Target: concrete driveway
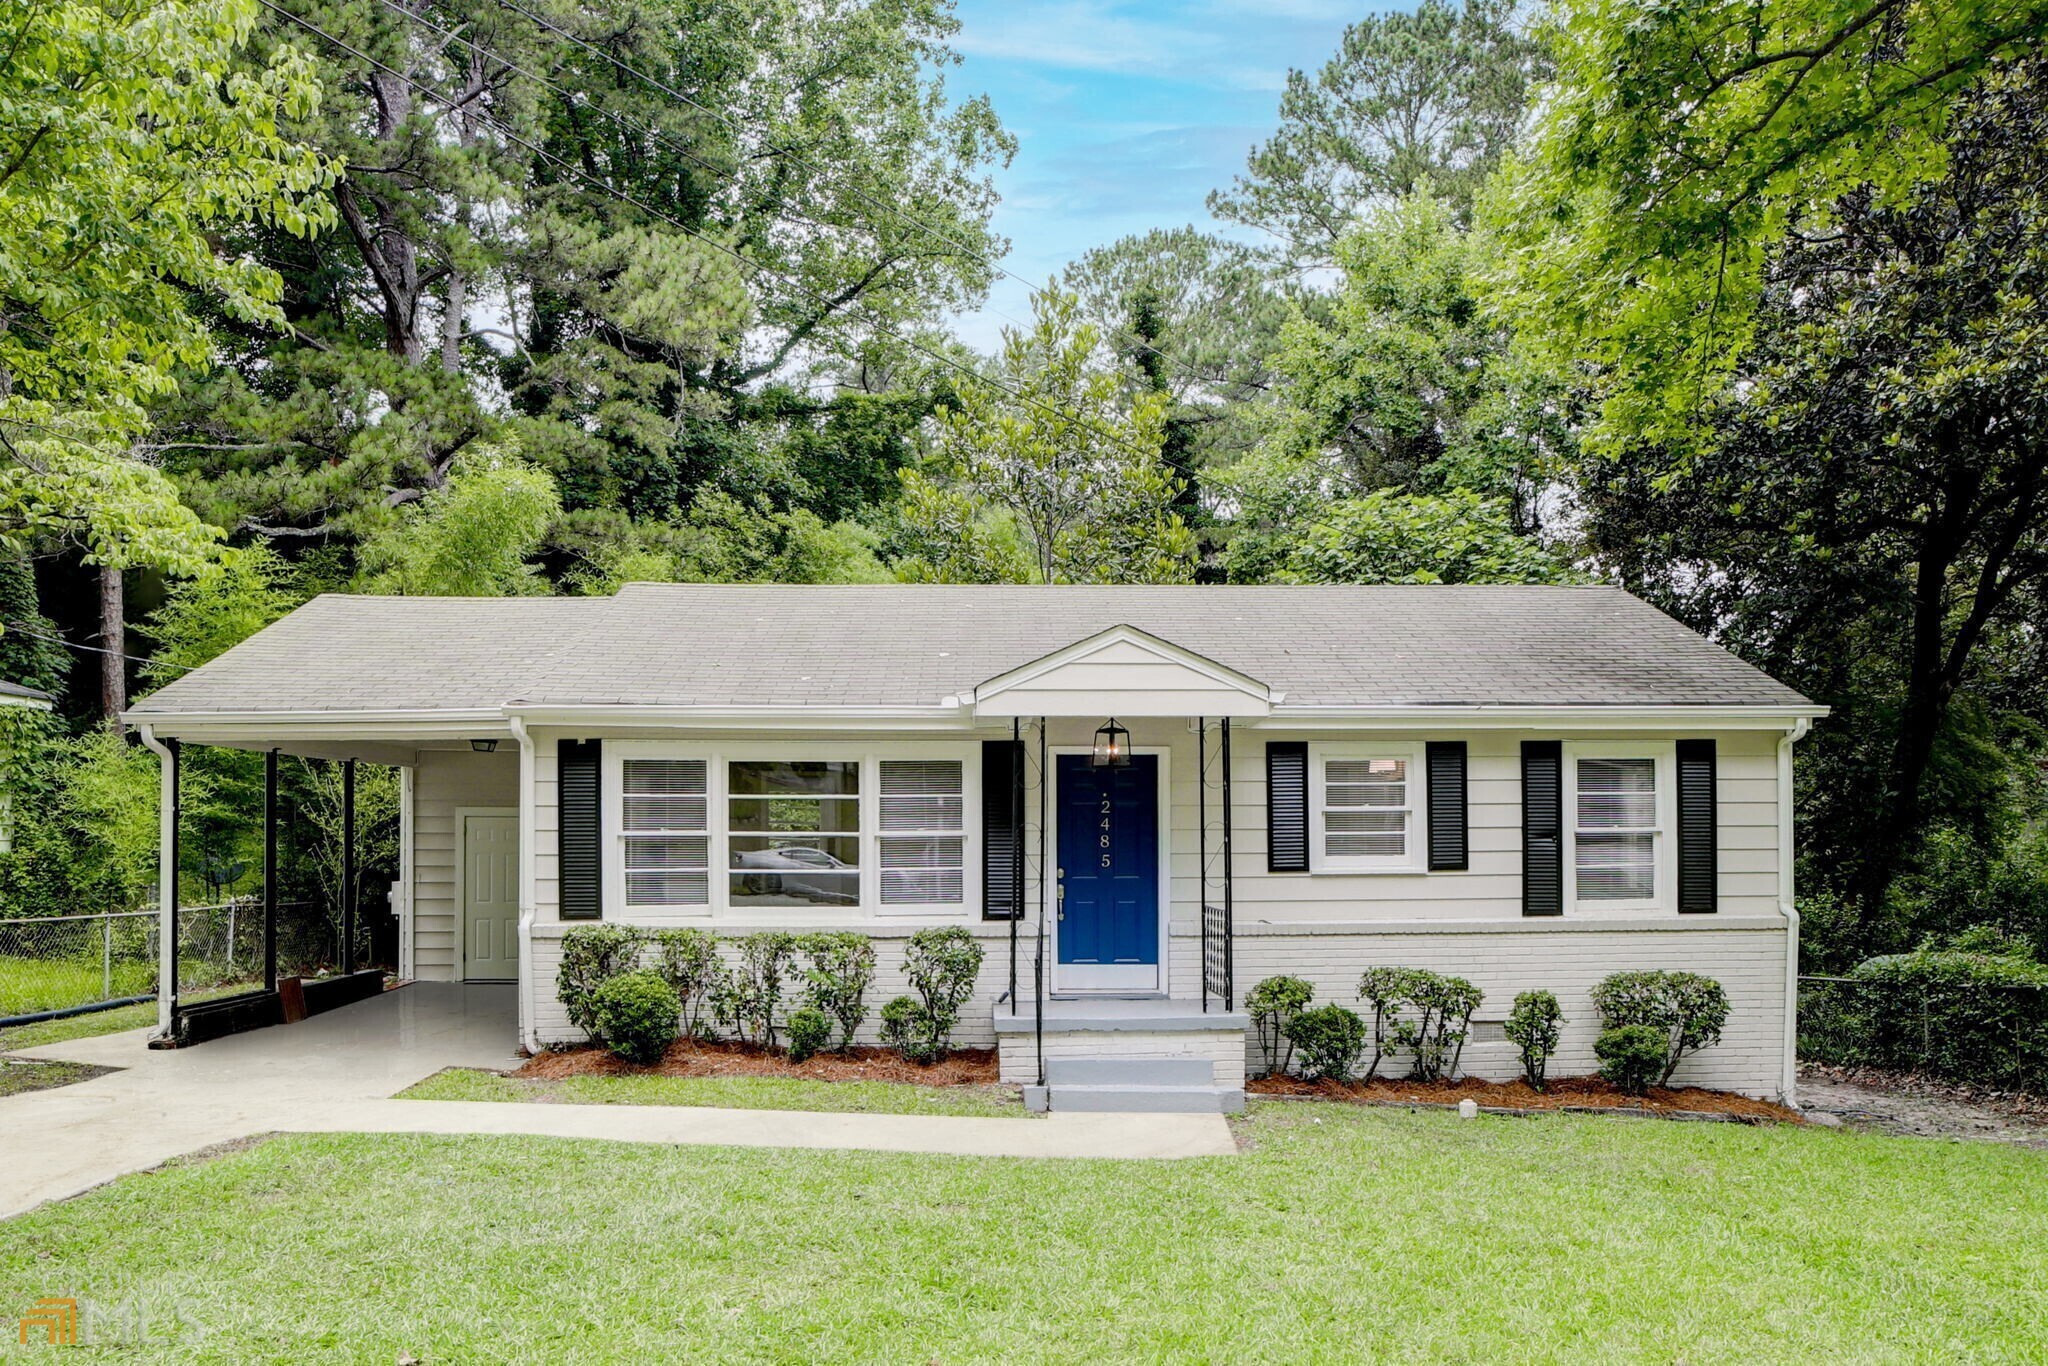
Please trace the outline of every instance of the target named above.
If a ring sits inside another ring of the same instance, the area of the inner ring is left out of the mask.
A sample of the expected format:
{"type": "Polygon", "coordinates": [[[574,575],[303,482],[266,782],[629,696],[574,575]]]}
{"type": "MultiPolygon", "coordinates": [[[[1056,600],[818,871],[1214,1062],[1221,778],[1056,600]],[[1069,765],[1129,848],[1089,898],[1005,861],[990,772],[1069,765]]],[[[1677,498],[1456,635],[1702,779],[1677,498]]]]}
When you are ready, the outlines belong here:
{"type": "Polygon", "coordinates": [[[447,1066],[505,1069],[518,1064],[512,987],[416,983],[293,1025],[268,1028],[179,1050],[149,1052],[144,1029],[24,1050],[19,1055],[121,1068],[86,1082],[0,1099],[0,1219],[218,1143],[270,1132],[401,1132],[524,1134],[656,1143],[801,1148],[846,1148],[967,1155],[1093,1158],[1171,1158],[1233,1154],[1237,1145],[1221,1115],[1056,1114],[1039,1118],[980,1118],[638,1106],[401,1101],[391,1095],[447,1066]]]}

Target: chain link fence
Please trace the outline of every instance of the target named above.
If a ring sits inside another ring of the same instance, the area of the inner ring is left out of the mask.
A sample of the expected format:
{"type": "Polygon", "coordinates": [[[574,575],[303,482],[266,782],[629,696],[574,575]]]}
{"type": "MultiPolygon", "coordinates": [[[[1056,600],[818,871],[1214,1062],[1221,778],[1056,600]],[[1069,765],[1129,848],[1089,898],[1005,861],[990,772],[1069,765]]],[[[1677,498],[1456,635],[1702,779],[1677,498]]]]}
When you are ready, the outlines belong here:
{"type": "Polygon", "coordinates": [[[1912,985],[1850,977],[1802,976],[1799,980],[1798,1026],[1800,1058],[1833,1065],[1918,1073],[1951,1081],[2048,1095],[2048,986],[2002,983],[1931,983],[1912,985]]]}
{"type": "MultiPolygon", "coordinates": [[[[155,995],[159,969],[159,918],[154,910],[71,916],[0,919],[0,1020],[155,995]]],[[[265,986],[264,912],[260,899],[248,898],[180,909],[178,920],[178,987],[181,1000],[195,1001],[265,986]]],[[[320,902],[282,902],[277,909],[277,971],[280,976],[315,976],[338,970],[342,961],[339,919],[320,902]]],[[[377,962],[376,926],[359,921],[356,962],[377,962]]]]}
{"type": "Polygon", "coordinates": [[[154,912],[118,913],[0,920],[0,1019],[146,996],[155,993],[158,969],[158,919],[154,912]]]}

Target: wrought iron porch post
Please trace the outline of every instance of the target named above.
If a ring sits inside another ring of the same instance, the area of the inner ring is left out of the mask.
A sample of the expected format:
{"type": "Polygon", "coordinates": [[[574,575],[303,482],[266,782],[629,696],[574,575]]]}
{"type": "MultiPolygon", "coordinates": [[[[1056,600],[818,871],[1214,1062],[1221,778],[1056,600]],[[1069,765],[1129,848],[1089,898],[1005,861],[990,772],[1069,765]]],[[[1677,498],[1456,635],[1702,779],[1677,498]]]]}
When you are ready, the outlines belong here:
{"type": "Polygon", "coordinates": [[[1209,959],[1209,920],[1207,907],[1209,868],[1207,853],[1208,845],[1207,810],[1207,739],[1206,718],[1197,717],[1198,859],[1198,887],[1197,910],[1201,929],[1199,961],[1201,968],[1203,1013],[1209,1013],[1210,992],[1207,967],[1209,959]]]}
{"type": "Polygon", "coordinates": [[[1034,1022],[1037,1083],[1042,1088],[1046,1083],[1043,1037],[1043,1019],[1045,1003],[1045,920],[1047,905],[1047,799],[1053,776],[1048,772],[1046,720],[1042,715],[1038,720],[1039,781],[1038,843],[1039,847],[1039,901],[1034,976],[1035,1015],[1034,1022]]]}
{"type": "Polygon", "coordinates": [[[1220,720],[1222,776],[1221,795],[1222,805],[1223,899],[1224,1010],[1229,1012],[1234,1010],[1234,876],[1232,858],[1232,805],[1231,732],[1230,719],[1226,716],[1220,720]]]}
{"type": "Polygon", "coordinates": [[[1013,717],[1009,823],[1012,843],[1011,858],[1012,879],[1009,936],[1010,961],[1009,966],[1008,997],[1013,1017],[1019,1012],[1019,977],[1018,973],[1019,927],[1024,908],[1025,840],[1023,828],[1025,796],[1025,771],[1021,733],[1021,717],[1013,717]]]}

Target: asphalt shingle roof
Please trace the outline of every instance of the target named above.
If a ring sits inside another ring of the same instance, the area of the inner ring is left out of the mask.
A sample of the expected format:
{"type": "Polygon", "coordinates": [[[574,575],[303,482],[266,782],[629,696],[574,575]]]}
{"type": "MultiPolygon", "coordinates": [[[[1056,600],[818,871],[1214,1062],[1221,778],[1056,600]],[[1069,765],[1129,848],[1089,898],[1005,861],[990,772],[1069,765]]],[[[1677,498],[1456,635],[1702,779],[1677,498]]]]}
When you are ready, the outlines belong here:
{"type": "Polygon", "coordinates": [[[1100,631],[1126,623],[1241,672],[1284,694],[1285,705],[1800,705],[1805,699],[1645,603],[1611,587],[1318,586],[1308,587],[783,586],[631,584],[612,598],[453,599],[323,596],[135,706],[135,716],[212,712],[484,709],[509,704],[926,706],[1100,631]]]}

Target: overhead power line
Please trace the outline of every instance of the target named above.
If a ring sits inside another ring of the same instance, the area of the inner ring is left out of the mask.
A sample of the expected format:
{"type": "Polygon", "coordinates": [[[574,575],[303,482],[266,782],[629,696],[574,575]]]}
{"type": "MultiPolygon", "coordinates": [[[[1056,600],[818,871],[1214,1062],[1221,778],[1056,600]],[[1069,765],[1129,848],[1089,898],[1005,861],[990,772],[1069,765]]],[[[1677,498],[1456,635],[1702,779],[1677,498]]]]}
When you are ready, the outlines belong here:
{"type": "MultiPolygon", "coordinates": [[[[831,312],[842,306],[798,280],[750,259],[732,247],[693,228],[669,214],[589,174],[580,167],[512,131],[490,114],[472,114],[507,139],[610,197],[638,209],[728,257],[755,275],[775,278],[831,312]]],[[[923,356],[993,388],[1072,427],[1087,431],[1144,459],[1147,454],[1118,435],[1078,416],[1064,412],[896,331],[871,316],[855,312],[855,305],[845,304],[845,314],[866,326],[873,337],[886,337],[923,356]]],[[[316,24],[268,0],[257,0],[265,9],[321,38],[333,47],[401,81],[416,92],[451,108],[455,102],[452,97],[359,49],[316,24]]]]}

